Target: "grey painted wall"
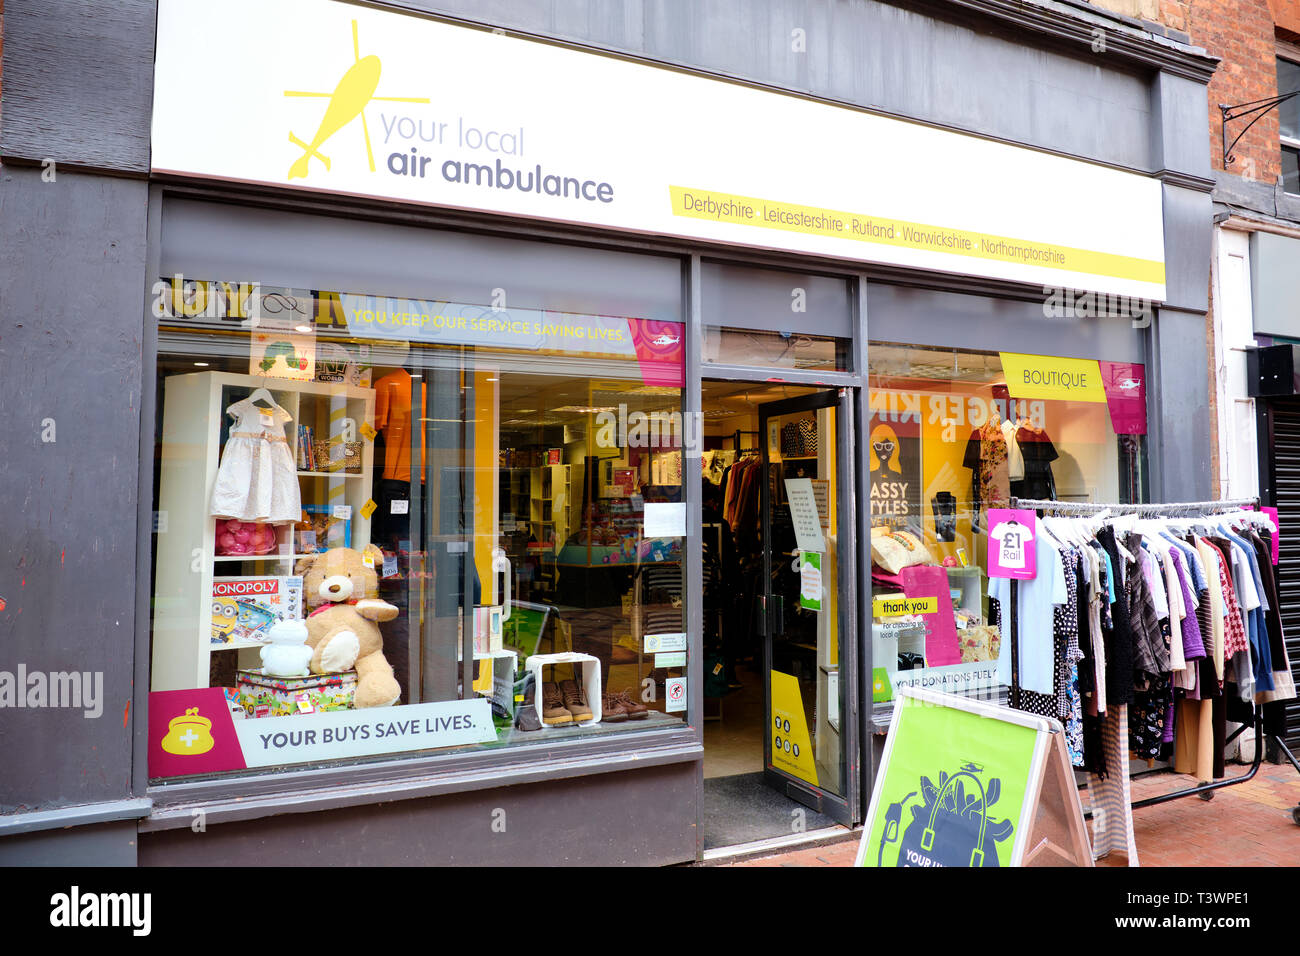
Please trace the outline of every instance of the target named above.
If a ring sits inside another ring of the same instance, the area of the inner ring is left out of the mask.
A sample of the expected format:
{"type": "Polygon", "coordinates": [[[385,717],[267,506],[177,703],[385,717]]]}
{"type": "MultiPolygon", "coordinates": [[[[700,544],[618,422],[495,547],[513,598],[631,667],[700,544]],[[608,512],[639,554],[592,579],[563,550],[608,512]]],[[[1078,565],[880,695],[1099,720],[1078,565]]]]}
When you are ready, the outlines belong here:
{"type": "Polygon", "coordinates": [[[1206,341],[1205,314],[1165,308],[1161,310],[1154,327],[1153,356],[1148,365],[1148,375],[1153,380],[1151,393],[1154,397],[1149,412],[1152,431],[1148,439],[1148,456],[1152,471],[1151,493],[1153,500],[1171,502],[1208,500],[1211,491],[1209,388],[1209,369],[1206,341]]]}
{"type": "Polygon", "coordinates": [[[0,364],[6,371],[0,378],[0,449],[0,514],[4,514],[4,562],[0,572],[0,671],[79,672],[100,676],[102,714],[89,720],[80,708],[12,709],[0,713],[0,813],[123,798],[130,790],[139,414],[142,369],[140,351],[147,187],[142,181],[60,172],[46,183],[39,168],[0,167],[0,364]]]}
{"type": "Polygon", "coordinates": [[[148,172],[153,56],[156,14],[154,0],[7,0],[4,11],[3,109],[0,113],[0,155],[73,164],[141,174],[148,172]]]}
{"type": "Polygon", "coordinates": [[[0,839],[0,866],[45,866],[49,867],[132,866],[137,864],[137,824],[135,819],[108,823],[20,834],[0,839]]]}
{"type": "Polygon", "coordinates": [[[1129,319],[1117,318],[1046,318],[1042,302],[1029,302],[874,283],[867,289],[870,341],[989,351],[1009,351],[1133,362],[1145,362],[1143,334],[1134,330],[1129,319]]]}
{"type": "Polygon", "coordinates": [[[1204,83],[1162,72],[1153,77],[1151,88],[1152,106],[1152,168],[1181,171],[1187,174],[1208,178],[1213,178],[1210,156],[1208,100],[1204,83]],[[1193,135],[1198,130],[1202,135],[1193,135]]]}
{"type": "Polygon", "coordinates": [[[993,136],[1143,169],[1151,167],[1149,75],[1124,65],[1120,56],[1093,52],[1085,42],[1066,50],[1027,44],[1025,36],[1006,33],[990,20],[958,16],[957,4],[931,5],[925,12],[885,3],[837,0],[601,0],[553,0],[524,4],[508,0],[408,0],[405,6],[689,65],[792,90],[807,92],[993,136]],[[797,51],[794,30],[802,30],[805,49],[797,51]]]}
{"type": "MultiPolygon", "coordinates": [[[[1208,307],[1211,240],[1212,202],[1208,193],[1166,183],[1163,187],[1163,210],[1166,265],[1166,306],[1204,312],[1208,307]]],[[[1115,227],[1122,229],[1124,224],[1118,223],[1115,227]]]]}
{"type": "Polygon", "coordinates": [[[201,834],[187,828],[140,835],[139,862],[147,866],[228,865],[233,861],[272,859],[285,866],[391,865],[462,866],[515,866],[662,865],[695,859],[697,834],[681,822],[696,815],[698,763],[692,762],[481,792],[474,792],[307,814],[288,814],[240,824],[211,825],[201,834]],[[504,833],[492,830],[496,820],[505,827],[504,833]]]}
{"type": "Polygon", "coordinates": [[[507,306],[598,314],[630,315],[682,322],[681,259],[455,232],[207,202],[168,200],[163,204],[161,274],[172,277],[179,272],[189,278],[263,282],[273,285],[479,304],[493,303],[496,290],[505,290],[507,306]]]}
{"type": "Polygon", "coordinates": [[[1256,232],[1250,234],[1249,244],[1251,295],[1255,332],[1300,339],[1300,317],[1296,304],[1300,299],[1300,269],[1295,268],[1300,259],[1300,240],[1268,233],[1256,232]]]}

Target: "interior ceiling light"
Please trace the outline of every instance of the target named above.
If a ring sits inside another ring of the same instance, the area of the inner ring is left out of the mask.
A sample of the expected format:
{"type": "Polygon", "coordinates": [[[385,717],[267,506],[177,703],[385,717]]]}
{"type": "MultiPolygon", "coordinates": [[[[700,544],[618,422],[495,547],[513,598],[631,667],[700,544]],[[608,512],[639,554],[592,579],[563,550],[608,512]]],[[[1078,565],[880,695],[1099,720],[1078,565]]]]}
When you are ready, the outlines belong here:
{"type": "Polygon", "coordinates": [[[629,390],[624,394],[637,395],[678,395],[681,391],[680,387],[668,386],[642,386],[629,390]]]}
{"type": "Polygon", "coordinates": [[[552,412],[557,413],[586,414],[610,413],[618,411],[617,406],[587,406],[567,405],[551,409],[552,412]]]}

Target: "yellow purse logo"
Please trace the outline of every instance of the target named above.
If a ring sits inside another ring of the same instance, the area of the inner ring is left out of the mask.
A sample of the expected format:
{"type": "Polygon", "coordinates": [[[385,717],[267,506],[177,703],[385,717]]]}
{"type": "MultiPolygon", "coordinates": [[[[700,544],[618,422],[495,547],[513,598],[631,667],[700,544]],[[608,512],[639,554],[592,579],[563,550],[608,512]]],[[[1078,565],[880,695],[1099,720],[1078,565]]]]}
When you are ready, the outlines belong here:
{"type": "Polygon", "coordinates": [[[184,715],[173,718],[169,723],[169,729],[160,746],[165,752],[175,755],[199,755],[207,752],[215,746],[215,741],[210,733],[211,721],[199,715],[198,707],[186,709],[184,715]]]}

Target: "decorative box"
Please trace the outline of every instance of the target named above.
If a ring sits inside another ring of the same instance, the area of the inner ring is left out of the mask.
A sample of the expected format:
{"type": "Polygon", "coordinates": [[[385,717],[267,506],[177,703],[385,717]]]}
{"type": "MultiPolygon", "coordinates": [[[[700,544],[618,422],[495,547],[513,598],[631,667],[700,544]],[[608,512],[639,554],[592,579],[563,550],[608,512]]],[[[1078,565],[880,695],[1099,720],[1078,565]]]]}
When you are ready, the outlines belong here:
{"type": "Polygon", "coordinates": [[[301,521],[297,527],[295,538],[296,553],[302,554],[323,552],[335,547],[350,547],[352,538],[351,531],[352,519],[334,518],[330,505],[303,504],[303,511],[314,537],[310,540],[311,548],[301,534],[305,529],[301,521]]]}
{"type": "Polygon", "coordinates": [[[315,470],[322,472],[333,472],[342,471],[350,473],[360,473],[362,466],[362,443],[358,441],[345,441],[337,439],[316,440],[313,446],[315,470]]]}
{"type": "Polygon", "coordinates": [[[300,678],[286,678],[266,676],[258,669],[238,670],[237,681],[241,706],[248,717],[255,718],[351,709],[357,680],[356,672],[351,670],[336,674],[316,675],[300,678]]]}

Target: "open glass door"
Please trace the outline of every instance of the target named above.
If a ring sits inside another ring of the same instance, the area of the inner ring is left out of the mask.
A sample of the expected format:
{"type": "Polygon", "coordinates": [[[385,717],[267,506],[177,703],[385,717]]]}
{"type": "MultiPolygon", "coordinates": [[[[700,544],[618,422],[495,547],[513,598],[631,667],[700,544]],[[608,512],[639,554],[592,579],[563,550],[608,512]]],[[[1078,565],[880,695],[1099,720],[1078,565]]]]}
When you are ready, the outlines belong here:
{"type": "Polygon", "coordinates": [[[791,798],[846,825],[856,822],[858,748],[855,560],[851,392],[831,389],[809,395],[759,406],[760,440],[765,475],[760,494],[764,576],[762,589],[767,720],[764,747],[765,781],[791,798]]]}

